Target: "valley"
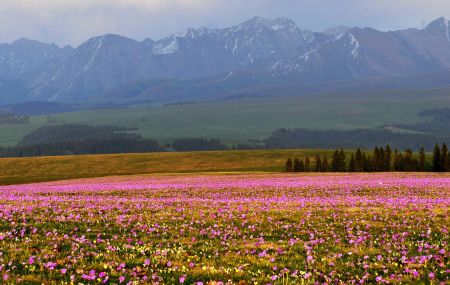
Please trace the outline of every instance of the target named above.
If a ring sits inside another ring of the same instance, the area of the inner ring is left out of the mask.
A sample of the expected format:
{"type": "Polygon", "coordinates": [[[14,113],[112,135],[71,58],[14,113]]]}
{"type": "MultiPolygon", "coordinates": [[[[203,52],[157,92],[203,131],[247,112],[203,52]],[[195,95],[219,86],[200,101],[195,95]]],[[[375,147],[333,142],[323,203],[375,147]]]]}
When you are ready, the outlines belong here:
{"type": "Polygon", "coordinates": [[[239,99],[215,102],[184,104],[155,107],[136,106],[131,108],[80,111],[36,116],[30,116],[30,124],[0,126],[0,146],[16,145],[27,134],[33,130],[48,124],[48,116],[55,119],[57,124],[111,125],[136,129],[136,132],[146,138],[167,142],[177,138],[195,137],[216,138],[228,144],[247,143],[251,140],[264,140],[275,130],[279,128],[336,129],[376,128],[384,125],[403,124],[413,124],[427,119],[418,115],[421,111],[439,108],[450,107],[449,89],[427,89],[425,90],[393,90],[389,91],[319,94],[300,96],[287,96],[239,99]]]}

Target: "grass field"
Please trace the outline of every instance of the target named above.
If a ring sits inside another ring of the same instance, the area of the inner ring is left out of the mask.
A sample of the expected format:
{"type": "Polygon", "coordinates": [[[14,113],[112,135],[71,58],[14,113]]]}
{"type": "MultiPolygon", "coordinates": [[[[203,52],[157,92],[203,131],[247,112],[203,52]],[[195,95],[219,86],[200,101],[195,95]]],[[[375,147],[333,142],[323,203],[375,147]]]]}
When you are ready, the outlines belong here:
{"type": "Polygon", "coordinates": [[[449,284],[449,237],[450,177],[445,174],[383,174],[269,174],[117,177],[76,180],[29,185],[0,186],[0,284],[197,284],[221,285],[270,284],[277,285],[300,284],[449,284]]]}
{"type": "MultiPolygon", "coordinates": [[[[164,142],[183,137],[199,137],[218,138],[229,144],[246,143],[252,139],[266,139],[275,129],[282,128],[343,129],[366,128],[377,127],[381,125],[399,123],[414,123],[425,119],[418,116],[421,110],[446,107],[450,107],[450,101],[449,90],[424,90],[398,91],[349,94],[328,94],[291,97],[277,97],[240,100],[149,108],[137,108],[117,110],[96,110],[52,115],[60,123],[93,124],[108,124],[134,128],[145,137],[155,139],[164,142]]],[[[46,124],[46,116],[32,116],[30,125],[0,126],[0,146],[14,145],[25,135],[34,129],[46,124]]]]}
{"type": "Polygon", "coordinates": [[[24,158],[10,158],[0,159],[0,185],[79,178],[121,175],[149,174],[184,173],[213,172],[281,172],[288,157],[298,157],[313,156],[317,154],[330,156],[332,151],[322,150],[258,150],[256,151],[227,151],[205,152],[170,153],[124,154],[76,156],[46,157],[24,158]]]}

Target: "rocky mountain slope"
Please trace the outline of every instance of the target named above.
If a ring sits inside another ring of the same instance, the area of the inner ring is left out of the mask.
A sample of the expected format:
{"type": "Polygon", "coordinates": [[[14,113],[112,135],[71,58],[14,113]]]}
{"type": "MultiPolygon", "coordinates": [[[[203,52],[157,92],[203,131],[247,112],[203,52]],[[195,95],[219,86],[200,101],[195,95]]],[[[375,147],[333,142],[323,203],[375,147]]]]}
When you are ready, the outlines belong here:
{"type": "MultiPolygon", "coordinates": [[[[450,41],[449,20],[438,18],[423,29],[412,29],[384,32],[368,28],[335,27],[322,32],[314,32],[301,29],[292,21],[286,18],[272,20],[256,17],[246,22],[226,29],[189,29],[157,41],[147,39],[141,42],[117,35],[105,35],[92,38],[75,48],[68,47],[60,48],[53,44],[46,44],[23,39],[10,44],[0,44],[0,103],[19,101],[48,101],[75,102],[103,98],[108,94],[117,94],[116,89],[126,90],[136,82],[174,80],[205,80],[209,83],[213,77],[215,88],[228,88],[220,85],[220,78],[233,77],[233,84],[239,86],[241,79],[246,88],[248,83],[256,80],[258,86],[272,84],[274,80],[279,84],[308,84],[326,81],[366,80],[372,78],[402,77],[444,72],[450,68],[450,41]],[[256,79],[248,78],[251,73],[257,74],[256,79]],[[236,74],[244,74],[237,78],[236,74]]],[[[153,92],[166,92],[151,85],[152,90],[140,94],[142,100],[152,97],[153,92]]],[[[186,90],[176,94],[197,95],[193,90],[186,90]]],[[[180,98],[176,100],[187,101],[191,98],[180,98]]]]}

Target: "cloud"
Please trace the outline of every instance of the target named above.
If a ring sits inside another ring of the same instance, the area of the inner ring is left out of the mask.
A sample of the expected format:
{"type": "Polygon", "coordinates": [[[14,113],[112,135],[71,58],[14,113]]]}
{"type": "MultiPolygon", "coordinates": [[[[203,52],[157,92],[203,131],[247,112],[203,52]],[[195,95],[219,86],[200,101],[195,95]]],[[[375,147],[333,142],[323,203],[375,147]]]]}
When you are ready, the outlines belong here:
{"type": "Polygon", "coordinates": [[[315,30],[322,30],[328,27],[338,25],[369,26],[385,30],[418,26],[442,15],[443,11],[450,11],[450,1],[446,0],[291,0],[0,0],[0,42],[7,42],[23,37],[61,44],[69,44],[76,45],[92,36],[107,33],[115,33],[141,40],[147,37],[157,39],[188,27],[222,27],[234,25],[257,15],[271,18],[286,16],[296,21],[300,27],[315,30]]]}
{"type": "Polygon", "coordinates": [[[55,41],[59,43],[67,43],[76,44],[91,36],[106,33],[124,33],[132,37],[141,38],[154,35],[161,36],[170,31],[178,29],[192,21],[194,17],[199,17],[207,11],[211,1],[196,0],[76,0],[0,0],[0,41],[10,41],[23,36],[48,41],[55,41]]]}

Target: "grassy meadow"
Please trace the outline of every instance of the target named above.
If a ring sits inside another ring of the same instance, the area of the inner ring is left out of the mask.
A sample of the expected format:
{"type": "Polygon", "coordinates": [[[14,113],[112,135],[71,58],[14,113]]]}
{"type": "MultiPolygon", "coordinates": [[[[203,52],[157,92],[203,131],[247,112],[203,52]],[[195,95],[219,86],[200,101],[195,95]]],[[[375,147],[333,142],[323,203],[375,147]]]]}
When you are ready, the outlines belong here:
{"type": "MultiPolygon", "coordinates": [[[[75,112],[52,115],[58,123],[71,124],[78,124],[111,125],[135,128],[138,133],[147,138],[155,139],[161,142],[166,142],[177,138],[196,137],[217,138],[228,144],[246,143],[250,140],[259,140],[267,138],[275,129],[282,128],[341,129],[371,128],[383,125],[400,123],[409,124],[425,120],[417,114],[421,111],[435,108],[450,107],[450,99],[446,90],[437,90],[386,91],[382,92],[343,94],[321,94],[291,97],[278,97],[232,100],[228,101],[177,105],[158,107],[136,107],[128,109],[112,110],[95,110],[75,112]]],[[[32,116],[30,125],[20,125],[0,126],[0,146],[7,146],[14,145],[21,140],[24,135],[37,128],[45,125],[47,121],[47,116],[32,116]]]]}
{"type": "Polygon", "coordinates": [[[168,153],[120,154],[47,157],[13,158],[0,159],[0,185],[60,180],[67,179],[121,175],[152,174],[183,173],[214,172],[281,172],[288,157],[304,158],[308,155],[312,158],[317,154],[331,156],[332,151],[326,150],[257,150],[255,151],[228,151],[168,153]]]}

